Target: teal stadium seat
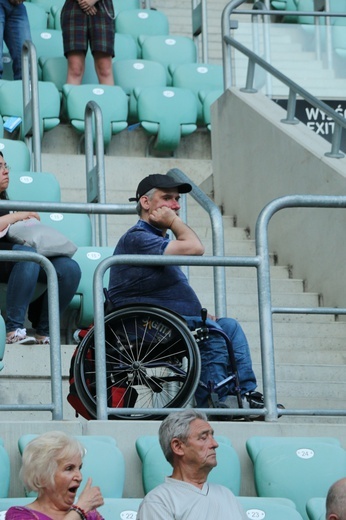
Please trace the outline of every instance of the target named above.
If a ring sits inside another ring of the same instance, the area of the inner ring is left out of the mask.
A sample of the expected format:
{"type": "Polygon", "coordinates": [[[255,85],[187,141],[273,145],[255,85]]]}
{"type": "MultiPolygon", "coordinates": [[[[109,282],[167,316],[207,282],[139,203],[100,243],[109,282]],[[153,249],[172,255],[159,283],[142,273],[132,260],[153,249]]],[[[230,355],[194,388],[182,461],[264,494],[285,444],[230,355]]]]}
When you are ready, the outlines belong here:
{"type": "Polygon", "coordinates": [[[4,155],[6,161],[11,167],[12,171],[29,171],[31,164],[31,159],[29,149],[23,141],[19,141],[10,139],[0,138],[0,150],[4,155]]]}
{"type": "Polygon", "coordinates": [[[221,90],[213,90],[205,92],[203,90],[199,92],[199,97],[202,107],[202,118],[203,124],[207,127],[210,132],[211,128],[211,105],[223,94],[224,90],[220,89],[221,90]]]}
{"type": "Polygon", "coordinates": [[[49,28],[62,31],[61,22],[61,17],[62,5],[51,5],[48,20],[48,24],[49,28]]]}
{"type": "Polygon", "coordinates": [[[280,445],[279,439],[270,445],[263,447],[257,452],[247,447],[252,444],[250,439],[245,443],[254,466],[254,478],[257,495],[263,497],[285,497],[291,499],[295,504],[303,519],[307,519],[306,504],[310,498],[326,495],[331,484],[346,475],[346,451],[336,442],[326,442],[317,438],[286,437],[280,445]]]}
{"type": "MultiPolygon", "coordinates": [[[[3,361],[5,349],[6,339],[6,332],[5,323],[3,318],[1,314],[0,315],[0,370],[2,370],[4,366],[3,361]]],[[[0,264],[0,269],[1,267],[1,262],[0,264]]]]}
{"type": "Polygon", "coordinates": [[[43,8],[47,14],[48,15],[52,6],[57,6],[59,7],[64,5],[65,0],[30,0],[31,2],[43,8]]]}
{"type": "Polygon", "coordinates": [[[0,497],[3,498],[8,497],[9,492],[10,480],[10,459],[7,450],[5,449],[3,439],[0,439],[0,497]]]}
{"type": "MultiPolygon", "coordinates": [[[[145,494],[164,481],[165,477],[172,475],[172,467],[165,458],[160,446],[159,441],[157,436],[142,436],[137,438],[136,443],[136,449],[142,463],[142,481],[145,494]]],[[[239,495],[241,479],[241,469],[238,455],[227,437],[221,436],[215,436],[216,439],[219,444],[217,451],[217,458],[218,464],[209,475],[208,479],[210,482],[222,484],[231,490],[235,495],[239,495]]]]}
{"type": "Polygon", "coordinates": [[[61,202],[61,192],[60,185],[55,175],[51,173],[23,171],[25,172],[22,172],[15,171],[11,173],[11,180],[7,191],[8,195],[11,200],[26,201],[42,201],[61,202]]]}
{"type": "Polygon", "coordinates": [[[132,9],[130,10],[124,10],[119,13],[116,18],[116,32],[128,34],[132,35],[136,42],[138,50],[138,57],[141,57],[141,48],[138,40],[139,36],[146,35],[165,35],[169,34],[169,24],[167,16],[162,11],[147,9],[132,9]]]}
{"type": "MultiPolygon", "coordinates": [[[[107,257],[112,256],[114,249],[113,247],[89,246],[91,247],[79,247],[73,257],[76,262],[80,265],[82,276],[75,295],[72,300],[69,306],[68,310],[74,310],[76,315],[76,323],[78,328],[86,328],[94,322],[93,297],[93,279],[95,270],[99,263],[107,257]]],[[[109,270],[107,270],[104,279],[104,286],[108,288],[109,270]]]]}
{"type": "Polygon", "coordinates": [[[36,52],[38,64],[38,79],[41,80],[42,76],[42,72],[39,65],[39,59],[45,57],[64,56],[63,46],[62,31],[54,29],[48,29],[43,30],[32,30],[31,33],[32,41],[36,49],[36,52]]]}
{"type": "Polygon", "coordinates": [[[310,499],[309,499],[307,503],[306,508],[309,520],[325,520],[326,514],[326,498],[324,497],[315,497],[310,499]]]}
{"type": "Polygon", "coordinates": [[[281,498],[246,497],[237,497],[240,503],[244,509],[248,518],[251,519],[280,520],[302,520],[302,517],[295,507],[295,504],[291,501],[287,499],[281,498]]]}
{"type": "MultiPolygon", "coordinates": [[[[271,6],[275,9],[276,9],[284,11],[297,11],[297,9],[296,0],[271,0],[271,6]]],[[[298,16],[292,15],[288,15],[283,17],[283,21],[286,23],[296,23],[298,20],[298,16]]]]}
{"type": "Polygon", "coordinates": [[[173,87],[147,87],[135,93],[137,100],[139,121],[146,132],[154,137],[154,149],[159,150],[174,151],[180,144],[181,138],[194,132],[197,128],[197,101],[194,94],[190,90],[173,87]]]}
{"type": "Polygon", "coordinates": [[[92,242],[92,228],[91,221],[88,215],[81,213],[76,214],[72,213],[57,213],[41,212],[40,215],[42,223],[49,225],[61,232],[77,246],[91,246],[92,242]]]}
{"type": "Polygon", "coordinates": [[[113,4],[115,15],[116,17],[121,11],[125,10],[134,9],[140,9],[141,5],[141,1],[139,0],[113,0],[113,4]]]}
{"type": "MultiPolygon", "coordinates": [[[[66,83],[68,67],[67,59],[63,56],[59,56],[57,57],[43,57],[39,58],[39,64],[41,68],[42,76],[42,81],[48,81],[54,83],[59,92],[60,96],[62,96],[63,87],[66,83]]],[[[82,84],[94,84],[98,82],[97,75],[95,71],[93,57],[89,54],[87,54],[85,64],[85,69],[82,81],[82,84]]]]}
{"type": "Polygon", "coordinates": [[[30,30],[42,30],[47,29],[47,14],[45,10],[41,5],[30,2],[27,2],[25,5],[29,21],[30,26],[30,30]]]}
{"type": "MultiPolygon", "coordinates": [[[[83,478],[80,489],[82,490],[86,483],[88,478],[92,478],[93,485],[100,487],[102,495],[106,498],[122,498],[125,478],[125,464],[123,454],[117,446],[115,439],[110,436],[87,435],[79,436],[75,436],[85,448],[85,455],[83,459],[83,468],[82,470],[83,478]]],[[[38,435],[33,434],[28,434],[20,437],[18,441],[18,447],[21,454],[22,454],[27,444],[38,435]]],[[[37,496],[32,491],[26,496],[37,496]]]]}
{"type": "MultiPolygon", "coordinates": [[[[60,98],[59,93],[54,83],[38,81],[39,110],[40,134],[42,139],[44,133],[56,127],[60,122],[59,116],[60,112],[60,98]]],[[[0,87],[0,112],[4,120],[12,116],[23,118],[23,95],[22,80],[16,80],[3,82],[0,87]]],[[[24,139],[23,130],[23,123],[20,126],[20,138],[24,139]]]]}
{"type": "Polygon", "coordinates": [[[136,88],[138,93],[140,89],[149,86],[166,86],[166,70],[160,63],[152,61],[137,59],[133,59],[129,60],[122,60],[114,62],[113,65],[114,80],[116,85],[120,86],[128,96],[129,100],[129,109],[128,122],[138,122],[137,97],[133,94],[136,88]]]}
{"type": "Polygon", "coordinates": [[[198,102],[198,113],[197,120],[198,124],[206,124],[203,115],[203,107],[199,97],[199,92],[203,91],[206,94],[211,91],[223,91],[223,67],[219,65],[203,63],[187,63],[176,66],[172,73],[172,83],[174,87],[187,88],[194,92],[195,95],[198,102]]]}
{"type": "Polygon", "coordinates": [[[107,519],[116,520],[136,520],[137,514],[138,509],[141,502],[142,502],[142,498],[121,498],[115,499],[109,498],[105,498],[104,503],[98,510],[103,518],[107,519]]]}
{"type": "Polygon", "coordinates": [[[128,99],[124,91],[119,86],[114,86],[94,84],[82,85],[75,86],[66,84],[63,88],[63,94],[66,111],[69,120],[78,133],[84,134],[85,128],[85,107],[90,100],[95,101],[101,109],[103,117],[103,135],[105,147],[109,146],[112,136],[122,131],[127,127],[128,108],[128,99]]]}
{"type": "Polygon", "coordinates": [[[139,42],[141,46],[141,55],[143,59],[160,62],[166,69],[167,79],[167,85],[172,85],[172,77],[170,71],[170,67],[174,68],[183,63],[193,63],[197,61],[197,49],[193,40],[189,37],[178,35],[157,35],[153,36],[139,36],[139,42]]]}

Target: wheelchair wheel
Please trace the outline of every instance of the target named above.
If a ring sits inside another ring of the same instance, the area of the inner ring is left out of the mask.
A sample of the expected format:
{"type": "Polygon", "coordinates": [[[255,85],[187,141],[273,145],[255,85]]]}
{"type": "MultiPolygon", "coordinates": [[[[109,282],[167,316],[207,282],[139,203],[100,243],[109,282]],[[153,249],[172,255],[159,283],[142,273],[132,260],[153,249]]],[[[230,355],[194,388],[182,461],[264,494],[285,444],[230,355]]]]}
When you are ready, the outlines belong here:
{"type": "MultiPolygon", "coordinates": [[[[190,331],[181,318],[164,309],[141,305],[122,308],[105,317],[105,339],[108,406],[114,408],[151,408],[184,407],[192,400],[199,381],[200,371],[200,357],[197,345],[190,331]]],[[[91,329],[79,346],[75,362],[74,374],[77,393],[84,405],[92,416],[96,417],[95,345],[94,340],[94,329],[91,329]]],[[[132,414],[111,414],[108,419],[162,419],[159,415],[136,412],[132,414]]]]}

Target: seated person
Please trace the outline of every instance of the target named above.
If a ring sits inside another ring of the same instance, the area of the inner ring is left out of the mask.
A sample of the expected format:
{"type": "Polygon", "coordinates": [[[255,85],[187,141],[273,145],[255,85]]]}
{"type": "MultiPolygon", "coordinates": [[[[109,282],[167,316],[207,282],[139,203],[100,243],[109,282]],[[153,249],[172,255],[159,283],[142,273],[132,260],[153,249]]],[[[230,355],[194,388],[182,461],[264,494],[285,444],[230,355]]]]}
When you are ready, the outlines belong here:
{"type": "MultiPolygon", "coordinates": [[[[154,174],[145,178],[140,182],[134,199],[137,203],[137,210],[140,220],[121,237],[114,251],[115,255],[131,254],[166,255],[203,255],[204,247],[195,232],[183,222],[179,216],[180,202],[180,193],[188,193],[192,188],[190,184],[178,182],[166,175],[154,174]],[[167,234],[169,228],[173,233],[176,240],[170,240],[167,234]]],[[[202,305],[179,266],[153,266],[113,265],[110,270],[110,276],[108,294],[114,308],[133,303],[145,303],[165,307],[183,316],[191,330],[202,326],[201,311],[202,305]]],[[[249,346],[245,335],[239,323],[235,319],[225,317],[217,318],[210,316],[206,322],[207,326],[224,330],[231,342],[236,361],[244,407],[263,408],[263,395],[255,391],[257,384],[252,365],[249,346]]],[[[229,354],[225,339],[220,334],[210,334],[209,338],[198,343],[202,362],[201,379],[206,385],[211,381],[218,383],[226,378],[230,373],[230,363],[229,354]]],[[[238,406],[234,397],[235,389],[232,382],[228,389],[226,385],[219,392],[219,400],[234,409],[238,406]]],[[[197,407],[205,408],[209,406],[208,391],[199,385],[195,395],[197,407]]]]}
{"type": "MultiPolygon", "coordinates": [[[[21,262],[12,262],[6,261],[0,263],[0,283],[7,283],[6,306],[6,344],[36,344],[34,343],[49,344],[49,327],[48,298],[47,291],[39,298],[29,306],[33,298],[37,282],[47,282],[46,273],[38,263],[25,261],[21,262]],[[35,337],[28,336],[24,327],[25,317],[29,307],[29,318],[36,330],[35,337]]],[[[59,309],[61,315],[70,303],[77,289],[81,274],[79,266],[73,259],[66,256],[49,258],[57,272],[59,292],[59,309]]],[[[9,226],[15,222],[32,218],[40,219],[38,213],[30,211],[9,212],[2,210],[0,205],[0,250],[6,250],[36,252],[34,248],[24,245],[15,244],[6,239],[6,234],[9,226]]],[[[9,184],[9,168],[5,162],[2,152],[0,152],[0,201],[8,199],[6,191],[9,184]]]]}
{"type": "Polygon", "coordinates": [[[27,490],[37,492],[39,496],[32,502],[25,506],[16,506],[9,508],[6,514],[6,520],[24,520],[28,519],[45,520],[51,519],[82,520],[104,520],[96,509],[104,503],[99,487],[93,487],[90,477],[81,493],[77,496],[82,479],[81,468],[85,450],[78,440],[60,431],[51,431],[34,438],[26,447],[23,453],[22,464],[20,475],[27,490]]]}
{"type": "Polygon", "coordinates": [[[222,520],[228,518],[235,520],[246,520],[247,516],[234,495],[229,489],[221,485],[207,482],[208,475],[217,464],[216,451],[219,445],[214,438],[214,431],[208,422],[205,414],[192,409],[185,410],[169,414],[162,422],[159,429],[159,441],[163,452],[167,460],[173,467],[172,475],[166,478],[164,483],[156,487],[147,494],[140,505],[137,516],[137,520],[185,520],[189,519],[208,520],[222,520]]]}

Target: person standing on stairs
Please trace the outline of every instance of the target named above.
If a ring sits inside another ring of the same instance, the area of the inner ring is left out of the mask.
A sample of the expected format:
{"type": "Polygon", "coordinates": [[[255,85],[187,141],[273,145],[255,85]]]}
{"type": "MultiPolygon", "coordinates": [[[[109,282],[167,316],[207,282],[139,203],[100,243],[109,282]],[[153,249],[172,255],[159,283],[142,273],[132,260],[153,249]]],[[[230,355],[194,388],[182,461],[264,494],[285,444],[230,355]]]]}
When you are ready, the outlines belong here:
{"type": "MultiPolygon", "coordinates": [[[[121,237],[114,251],[114,255],[125,254],[170,255],[204,255],[204,247],[195,232],[183,222],[179,216],[180,202],[180,194],[189,192],[192,188],[191,184],[178,182],[166,175],[154,174],[146,177],[139,183],[135,197],[129,199],[137,202],[137,210],[140,220],[121,237]],[[171,230],[176,240],[170,240],[166,230],[171,230]]],[[[167,308],[183,316],[192,331],[202,325],[201,313],[202,305],[179,266],[151,266],[113,265],[110,269],[108,294],[111,304],[115,307],[133,303],[146,303],[167,308]]],[[[220,318],[209,316],[206,322],[206,326],[222,329],[230,339],[236,360],[244,408],[264,408],[263,395],[256,391],[257,383],[253,369],[248,341],[239,323],[234,319],[226,317],[220,318]]],[[[209,339],[198,342],[202,362],[201,379],[206,385],[210,381],[218,383],[230,375],[230,361],[226,341],[218,334],[210,334],[209,339]]],[[[219,391],[219,401],[231,408],[237,408],[233,382],[219,391]]],[[[209,404],[207,390],[199,386],[195,395],[197,407],[207,408],[209,404]]]]}
{"type": "Polygon", "coordinates": [[[112,65],[112,59],[114,55],[115,17],[112,0],[66,0],[62,9],[61,16],[61,24],[63,37],[64,53],[68,61],[68,70],[66,84],[81,85],[85,67],[85,60],[89,44],[94,60],[95,70],[100,84],[110,85],[114,85],[114,81],[112,65]]]}

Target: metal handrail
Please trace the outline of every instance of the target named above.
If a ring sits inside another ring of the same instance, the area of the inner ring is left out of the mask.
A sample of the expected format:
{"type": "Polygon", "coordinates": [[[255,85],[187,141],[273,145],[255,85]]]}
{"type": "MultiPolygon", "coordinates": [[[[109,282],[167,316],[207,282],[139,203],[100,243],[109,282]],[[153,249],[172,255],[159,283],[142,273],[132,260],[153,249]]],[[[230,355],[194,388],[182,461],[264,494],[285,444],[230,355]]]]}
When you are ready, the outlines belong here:
{"type": "Polygon", "coordinates": [[[23,130],[25,142],[31,153],[31,169],[40,173],[42,169],[41,158],[41,137],[40,132],[39,109],[38,77],[36,48],[31,41],[27,40],[23,43],[22,56],[22,70],[23,102],[23,130]]]}
{"type": "MultiPolygon", "coordinates": [[[[253,93],[258,91],[254,88],[254,77],[255,65],[259,66],[284,84],[289,88],[289,93],[286,118],[282,120],[283,123],[290,124],[295,124],[299,121],[295,120],[296,103],[297,94],[332,119],[334,123],[334,127],[332,136],[331,151],[324,154],[332,158],[341,158],[345,155],[340,151],[342,132],[346,127],[346,119],[321,100],[318,99],[271,65],[255,53],[246,47],[235,39],[228,35],[229,31],[229,18],[230,14],[235,7],[243,3],[243,0],[233,0],[225,8],[222,16],[223,40],[224,89],[232,87],[231,62],[230,58],[232,47],[236,49],[249,58],[246,85],[241,91],[249,93],[253,93]]],[[[272,11],[256,11],[257,15],[258,13],[267,14],[272,11]]],[[[332,13],[326,13],[327,16],[332,13]]]]}

